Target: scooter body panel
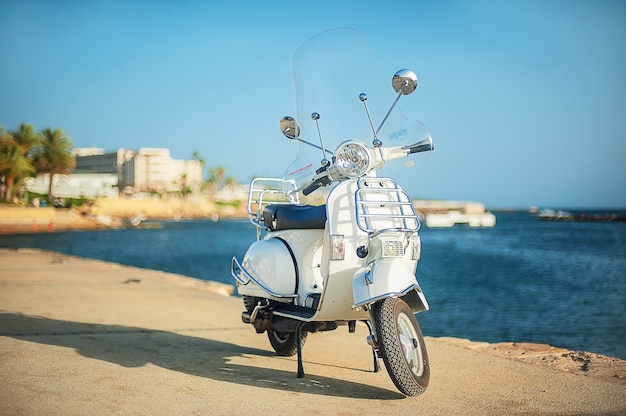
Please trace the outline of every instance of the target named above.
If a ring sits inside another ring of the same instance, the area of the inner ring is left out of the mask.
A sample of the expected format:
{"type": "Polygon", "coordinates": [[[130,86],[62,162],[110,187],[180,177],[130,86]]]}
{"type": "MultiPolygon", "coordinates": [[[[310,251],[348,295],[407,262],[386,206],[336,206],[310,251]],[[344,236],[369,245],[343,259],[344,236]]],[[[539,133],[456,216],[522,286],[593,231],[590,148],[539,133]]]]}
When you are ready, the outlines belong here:
{"type": "Polygon", "coordinates": [[[298,295],[296,304],[300,306],[305,306],[304,303],[307,297],[313,294],[321,294],[324,282],[320,272],[321,256],[321,248],[323,241],[324,230],[286,230],[269,233],[265,238],[272,239],[279,238],[286,242],[294,256],[297,270],[297,288],[294,293],[298,295]]]}
{"type": "Polygon", "coordinates": [[[277,300],[292,303],[295,297],[297,305],[301,306],[308,295],[322,292],[323,280],[319,271],[321,254],[319,249],[323,239],[323,230],[287,230],[267,234],[263,240],[256,241],[250,246],[243,259],[242,266],[259,284],[258,286],[252,279],[240,279],[237,286],[239,294],[258,297],[267,297],[277,300]],[[284,297],[278,297],[272,295],[279,295],[284,297]]]}
{"type": "MultiPolygon", "coordinates": [[[[283,241],[276,239],[268,239],[254,242],[249,248],[244,256],[242,264],[243,268],[261,284],[271,290],[272,293],[280,295],[287,295],[294,294],[296,289],[296,272],[292,256],[288,248],[283,241]]],[[[238,290],[239,294],[253,296],[268,296],[263,290],[250,279],[248,279],[246,285],[239,285],[238,290]]]]}
{"type": "Polygon", "coordinates": [[[359,320],[368,319],[367,311],[353,309],[352,279],[356,271],[365,265],[365,260],[357,256],[356,251],[359,246],[367,243],[368,239],[367,234],[359,229],[355,221],[355,204],[354,195],[357,189],[356,180],[347,180],[338,184],[329,194],[327,200],[327,226],[325,232],[322,253],[321,272],[324,277],[324,290],[318,311],[314,319],[319,320],[359,320]],[[344,259],[332,259],[332,247],[331,240],[334,235],[343,236],[344,259]]]}
{"type": "Polygon", "coordinates": [[[353,284],[354,308],[365,306],[387,297],[398,297],[402,298],[414,291],[418,299],[412,299],[408,302],[411,306],[414,312],[419,312],[428,309],[428,304],[422,291],[414,275],[414,269],[411,269],[408,262],[402,258],[383,258],[375,261],[357,271],[353,278],[353,284]]]}

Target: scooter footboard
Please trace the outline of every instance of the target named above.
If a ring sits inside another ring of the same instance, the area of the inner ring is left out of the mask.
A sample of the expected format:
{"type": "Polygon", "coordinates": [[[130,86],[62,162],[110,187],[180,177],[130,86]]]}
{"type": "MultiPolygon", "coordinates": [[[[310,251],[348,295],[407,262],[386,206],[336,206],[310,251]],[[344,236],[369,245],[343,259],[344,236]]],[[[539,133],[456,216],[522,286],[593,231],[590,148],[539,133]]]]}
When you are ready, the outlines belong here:
{"type": "Polygon", "coordinates": [[[402,259],[392,258],[384,258],[375,261],[357,271],[353,278],[353,291],[354,301],[353,308],[359,308],[373,303],[379,300],[389,297],[396,297],[404,299],[415,313],[430,309],[429,306],[412,270],[410,270],[402,259]]]}

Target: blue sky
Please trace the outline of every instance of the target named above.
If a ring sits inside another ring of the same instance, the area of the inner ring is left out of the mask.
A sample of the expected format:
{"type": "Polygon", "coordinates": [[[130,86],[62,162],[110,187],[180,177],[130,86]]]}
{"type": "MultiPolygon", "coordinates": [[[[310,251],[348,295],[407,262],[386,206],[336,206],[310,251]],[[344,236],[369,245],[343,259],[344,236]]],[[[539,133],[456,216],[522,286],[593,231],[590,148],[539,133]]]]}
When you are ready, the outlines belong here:
{"type": "Polygon", "coordinates": [[[390,77],[398,68],[412,68],[421,79],[417,92],[401,101],[404,112],[428,125],[437,147],[428,160],[400,182],[415,198],[483,201],[488,207],[626,207],[626,11],[626,1],[584,1],[411,1],[395,3],[384,1],[170,1],[0,0],[0,125],[12,130],[24,121],[39,128],[62,128],[77,147],[99,146],[106,149],[152,147],[170,148],[174,158],[187,159],[197,150],[210,166],[224,166],[227,174],[245,182],[254,175],[281,175],[293,158],[293,145],[279,134],[278,118],[294,113],[290,61],[298,46],[311,36],[330,28],[346,26],[358,29],[370,43],[383,72],[390,77]]]}

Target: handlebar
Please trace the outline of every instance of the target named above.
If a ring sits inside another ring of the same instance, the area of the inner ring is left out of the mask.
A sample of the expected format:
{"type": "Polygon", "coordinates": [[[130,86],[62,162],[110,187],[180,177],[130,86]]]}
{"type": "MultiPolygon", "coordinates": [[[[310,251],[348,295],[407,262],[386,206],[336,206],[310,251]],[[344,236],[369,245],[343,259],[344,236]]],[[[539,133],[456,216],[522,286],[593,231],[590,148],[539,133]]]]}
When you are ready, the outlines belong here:
{"type": "MultiPolygon", "coordinates": [[[[370,153],[372,160],[370,165],[368,171],[374,169],[383,167],[389,161],[406,157],[411,154],[430,151],[434,149],[434,144],[431,136],[429,135],[425,139],[413,144],[405,146],[389,147],[375,147],[376,151],[370,153]]],[[[316,175],[309,184],[297,190],[302,192],[306,196],[310,194],[319,188],[331,184],[333,180],[340,180],[344,179],[343,174],[337,171],[335,165],[335,158],[333,158],[333,165],[327,164],[316,170],[316,175]]],[[[366,174],[369,172],[362,172],[366,174]]]]}

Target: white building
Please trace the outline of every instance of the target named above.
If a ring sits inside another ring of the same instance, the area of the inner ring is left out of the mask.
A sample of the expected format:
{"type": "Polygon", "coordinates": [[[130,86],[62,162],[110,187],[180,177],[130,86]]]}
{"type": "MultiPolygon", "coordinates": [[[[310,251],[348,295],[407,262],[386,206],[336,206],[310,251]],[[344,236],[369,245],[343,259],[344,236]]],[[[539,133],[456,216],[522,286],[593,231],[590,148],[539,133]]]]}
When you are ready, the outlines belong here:
{"type": "MultiPolygon", "coordinates": [[[[80,198],[117,197],[119,193],[117,186],[119,181],[116,174],[70,174],[66,175],[56,174],[53,180],[52,194],[56,197],[63,198],[80,198]]],[[[49,174],[42,174],[34,178],[28,178],[26,181],[26,189],[31,192],[43,195],[47,195],[49,188],[49,174]]]]}
{"type": "Polygon", "coordinates": [[[141,148],[123,164],[123,173],[121,183],[122,190],[127,193],[148,192],[175,192],[190,188],[193,192],[199,192],[203,182],[203,166],[200,161],[192,160],[172,160],[169,149],[141,148]]]}
{"type": "Polygon", "coordinates": [[[73,156],[85,156],[100,155],[105,154],[105,150],[102,148],[95,147],[92,147],[88,148],[74,148],[72,152],[73,156]]]}
{"type": "Polygon", "coordinates": [[[124,163],[133,158],[135,151],[121,148],[114,152],[105,153],[104,149],[96,148],[77,148],[73,153],[76,159],[76,165],[74,169],[75,174],[99,173],[100,174],[116,174],[118,179],[118,185],[122,183],[124,163]]]}
{"type": "MultiPolygon", "coordinates": [[[[121,193],[131,194],[143,192],[157,192],[161,193],[186,191],[199,192],[203,183],[203,164],[196,160],[172,160],[169,149],[141,148],[136,151],[122,148],[108,153],[100,148],[75,148],[73,153],[76,159],[74,173],[67,175],[54,175],[53,194],[60,197],[85,197],[89,198],[117,196],[121,193]]],[[[27,182],[27,189],[32,192],[47,194],[49,180],[47,175],[42,175],[27,182]]]]}

